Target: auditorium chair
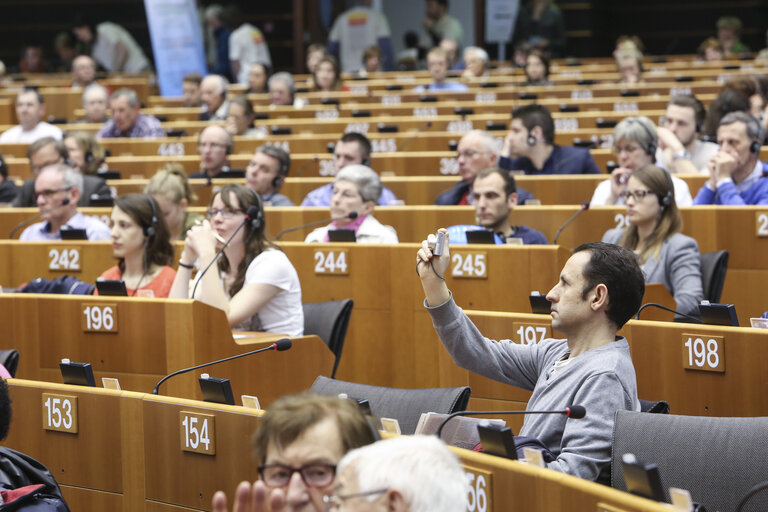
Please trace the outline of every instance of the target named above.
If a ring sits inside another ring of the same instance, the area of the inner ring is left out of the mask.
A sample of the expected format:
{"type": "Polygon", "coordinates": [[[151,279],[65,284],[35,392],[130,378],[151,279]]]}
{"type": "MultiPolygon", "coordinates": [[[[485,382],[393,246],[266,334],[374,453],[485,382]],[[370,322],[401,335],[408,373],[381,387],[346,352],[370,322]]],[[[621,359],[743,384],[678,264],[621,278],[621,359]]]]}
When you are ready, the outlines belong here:
{"type": "MultiPolygon", "coordinates": [[[[613,436],[611,486],[625,491],[625,484],[621,461],[624,453],[633,453],[642,463],[657,464],[665,492],[671,487],[690,490],[693,500],[711,511],[733,511],[739,502],[755,484],[765,481],[768,474],[768,417],[706,417],[654,414],[620,410],[616,413],[613,436]]],[[[752,497],[745,511],[768,510],[768,497],[763,494],[752,497]]]]}
{"type": "Polygon", "coordinates": [[[701,253],[700,258],[703,292],[703,297],[711,303],[719,303],[723,288],[727,270],[729,255],[727,250],[720,251],[701,253]]]}
{"type": "Polygon", "coordinates": [[[368,400],[373,415],[379,418],[383,417],[398,419],[402,434],[409,435],[414,433],[420,417],[422,413],[433,412],[446,414],[466,410],[470,395],[471,389],[467,386],[448,388],[404,389],[368,385],[342,381],[319,376],[313,384],[310,391],[323,395],[335,396],[343,393],[351,398],[368,400]]]}
{"type": "Polygon", "coordinates": [[[304,320],[304,335],[316,335],[321,338],[333,353],[335,357],[331,378],[334,378],[338,368],[342,354],[346,334],[354,304],[352,299],[336,301],[331,301],[303,304],[304,320]]]}

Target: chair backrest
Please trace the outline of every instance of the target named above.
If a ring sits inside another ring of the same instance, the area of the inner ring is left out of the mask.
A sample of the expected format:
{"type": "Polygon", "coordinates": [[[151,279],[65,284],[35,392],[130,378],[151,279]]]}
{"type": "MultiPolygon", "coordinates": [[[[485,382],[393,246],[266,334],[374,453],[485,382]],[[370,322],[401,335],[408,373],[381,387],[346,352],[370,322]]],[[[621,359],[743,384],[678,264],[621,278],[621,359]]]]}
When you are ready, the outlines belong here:
{"type": "Polygon", "coordinates": [[[11,349],[7,350],[0,350],[0,362],[8,371],[12,377],[15,377],[18,366],[19,360],[19,352],[15,349],[11,349]]]}
{"type": "Polygon", "coordinates": [[[729,254],[726,249],[721,251],[702,253],[700,255],[700,259],[703,293],[704,299],[712,303],[719,303],[722,292],[727,270],[729,254]]]}
{"type": "MultiPolygon", "coordinates": [[[[751,487],[757,483],[765,481],[768,474],[768,417],[742,418],[725,418],[651,414],[619,410],[616,415],[614,428],[611,483],[614,488],[626,489],[620,460],[625,453],[633,453],[641,462],[657,464],[665,490],[674,487],[690,490],[693,499],[711,511],[732,511],[751,487]]],[[[768,510],[768,497],[754,496],[746,510],[768,510]]]]}
{"type": "Polygon", "coordinates": [[[370,405],[372,414],[377,417],[384,417],[397,419],[400,425],[402,433],[408,435],[413,434],[422,413],[433,412],[448,414],[458,411],[466,410],[471,391],[469,386],[449,388],[405,389],[381,387],[342,381],[319,376],[311,387],[311,391],[323,395],[337,395],[343,392],[352,398],[367,399],[370,405]]]}
{"type": "Polygon", "coordinates": [[[303,304],[304,318],[304,335],[316,335],[322,339],[336,357],[331,375],[334,378],[340,361],[351,314],[354,304],[352,299],[303,304]]]}

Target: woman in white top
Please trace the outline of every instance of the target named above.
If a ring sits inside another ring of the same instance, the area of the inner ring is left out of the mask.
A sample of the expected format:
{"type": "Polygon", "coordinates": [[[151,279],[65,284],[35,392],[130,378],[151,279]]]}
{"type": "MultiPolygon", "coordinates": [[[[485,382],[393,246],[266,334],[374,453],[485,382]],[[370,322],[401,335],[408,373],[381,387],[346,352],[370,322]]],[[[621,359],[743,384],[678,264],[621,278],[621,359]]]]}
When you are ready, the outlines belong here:
{"type": "Polygon", "coordinates": [[[392,244],[399,243],[395,229],[390,226],[383,225],[373,217],[373,212],[381,194],[382,186],[380,179],[377,173],[365,165],[350,165],[345,167],[336,175],[330,207],[331,217],[337,219],[328,225],[314,230],[306,237],[305,242],[329,242],[328,230],[345,229],[354,231],[357,243],[392,244]]]}
{"type": "MultiPolygon", "coordinates": [[[[619,167],[612,171],[610,179],[604,181],[598,184],[590,202],[590,206],[621,205],[625,204],[622,195],[627,187],[627,182],[632,172],[642,167],[654,164],[656,151],[658,144],[658,135],[655,126],[651,120],[644,116],[626,117],[615,127],[613,135],[614,150],[617,154],[619,167]]],[[[693,200],[686,182],[673,175],[672,180],[676,202],[679,207],[693,205],[693,200]]]]}
{"type": "Polygon", "coordinates": [[[225,311],[230,324],[236,330],[266,331],[298,336],[303,334],[303,312],[299,279],[295,269],[285,254],[265,237],[265,224],[262,204],[257,194],[245,187],[238,185],[226,185],[213,196],[207,212],[208,221],[189,230],[179,264],[179,269],[170,294],[170,298],[186,298],[191,296],[225,311]],[[195,261],[203,268],[213,260],[221,240],[227,240],[233,237],[218,261],[218,273],[212,269],[191,283],[190,280],[195,261]],[[252,207],[256,207],[256,212],[249,219],[246,213],[252,207]]]}

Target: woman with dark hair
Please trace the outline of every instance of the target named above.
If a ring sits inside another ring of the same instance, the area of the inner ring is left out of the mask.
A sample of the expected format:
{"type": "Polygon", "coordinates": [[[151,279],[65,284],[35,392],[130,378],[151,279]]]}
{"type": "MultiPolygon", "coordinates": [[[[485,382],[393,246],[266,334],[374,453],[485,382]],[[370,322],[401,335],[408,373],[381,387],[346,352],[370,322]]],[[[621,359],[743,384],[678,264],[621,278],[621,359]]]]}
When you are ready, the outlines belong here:
{"type": "Polygon", "coordinates": [[[325,92],[336,91],[345,91],[349,89],[342,86],[341,73],[339,64],[337,59],[330,55],[325,55],[318,63],[313,75],[313,83],[315,91],[321,91],[325,92]]]}
{"type": "Polygon", "coordinates": [[[612,229],[606,232],[601,241],[617,244],[634,251],[637,255],[647,283],[662,283],[674,297],[677,311],[695,317],[699,316],[698,305],[703,298],[703,292],[699,250],[696,240],[681,233],[682,219],[675,200],[671,177],[666,171],[653,165],[647,165],[631,172],[626,188],[621,195],[626,204],[629,227],[612,229]]]}
{"type": "Polygon", "coordinates": [[[716,141],[718,127],[722,118],[730,112],[739,111],[749,112],[751,107],[750,100],[750,96],[754,94],[754,85],[751,90],[745,87],[729,86],[724,88],[710,104],[708,110],[703,129],[703,133],[711,140],[716,141]]]}
{"type": "Polygon", "coordinates": [[[107,280],[124,280],[129,296],[152,297],[168,297],[176,272],[170,265],[174,258],[174,250],[170,243],[167,225],[160,209],[156,202],[151,196],[144,194],[127,194],[116,199],[111,216],[111,238],[113,245],[113,257],[118,259],[118,264],[104,272],[99,278],[107,280]]]}
{"type": "Polygon", "coordinates": [[[550,64],[548,56],[540,50],[534,49],[527,55],[525,69],[526,81],[524,85],[530,86],[551,85],[553,84],[549,80],[549,68],[550,64]]]}
{"type": "Polygon", "coordinates": [[[261,201],[255,192],[240,185],[227,185],[214,195],[206,212],[208,221],[189,230],[179,264],[179,269],[170,294],[171,298],[195,298],[225,311],[230,324],[236,330],[263,331],[283,333],[292,336],[302,336],[304,326],[300,284],[296,271],[288,258],[277,246],[266,239],[264,215],[261,201]],[[217,249],[232,237],[217,262],[217,269],[212,268],[201,278],[199,274],[191,284],[190,280],[196,260],[202,268],[214,260],[217,249]],[[245,213],[253,206],[258,212],[248,218],[245,213]]]}

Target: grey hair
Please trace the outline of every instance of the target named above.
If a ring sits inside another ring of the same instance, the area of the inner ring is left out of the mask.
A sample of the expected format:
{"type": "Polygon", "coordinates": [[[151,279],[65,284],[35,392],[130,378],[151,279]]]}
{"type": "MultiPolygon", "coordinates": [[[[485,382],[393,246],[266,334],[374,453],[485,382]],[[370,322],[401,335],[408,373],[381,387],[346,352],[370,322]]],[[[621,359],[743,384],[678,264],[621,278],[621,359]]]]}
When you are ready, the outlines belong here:
{"type": "Polygon", "coordinates": [[[203,80],[203,82],[207,80],[216,82],[217,87],[217,91],[220,95],[227,91],[229,85],[229,81],[224,77],[220,75],[216,74],[212,74],[206,76],[203,80]]]}
{"type": "Polygon", "coordinates": [[[469,46],[464,49],[465,60],[468,53],[475,53],[478,57],[480,59],[486,64],[489,62],[489,57],[487,51],[482,48],[475,46],[469,46]]]}
{"type": "MultiPolygon", "coordinates": [[[[466,477],[458,458],[448,449],[444,443],[433,436],[416,435],[397,437],[384,440],[348,452],[339,463],[337,467],[337,476],[347,467],[352,468],[357,476],[357,488],[367,490],[380,489],[395,490],[402,494],[411,512],[430,512],[436,510],[443,512],[461,512],[467,510],[468,489],[466,477]]],[[[372,496],[364,499],[374,500],[377,496],[372,496]]]]}
{"type": "Polygon", "coordinates": [[[116,91],[112,94],[112,100],[123,97],[125,97],[131,107],[136,108],[140,107],[140,103],[136,92],[132,89],[125,88],[121,88],[116,91]]]}
{"type": "Polygon", "coordinates": [[[98,92],[102,94],[106,100],[109,100],[109,93],[107,89],[103,86],[97,83],[92,84],[87,86],[83,91],[82,97],[82,101],[83,105],[85,105],[87,98],[91,93],[98,92]]]}
{"type": "Polygon", "coordinates": [[[204,19],[214,18],[221,20],[224,10],[223,6],[219,4],[212,4],[205,9],[204,14],[204,19]]]}
{"type": "Polygon", "coordinates": [[[69,188],[76,188],[82,193],[84,186],[84,179],[81,173],[68,165],[62,164],[55,164],[44,167],[40,172],[42,173],[47,170],[53,170],[57,172],[61,175],[64,187],[69,188]]]}
{"type": "Polygon", "coordinates": [[[269,78],[268,83],[268,87],[270,86],[275,82],[282,82],[286,84],[289,88],[292,96],[296,93],[296,87],[295,82],[291,74],[287,72],[279,72],[274,74],[269,78]]]}
{"type": "Polygon", "coordinates": [[[335,182],[342,181],[347,181],[353,183],[357,188],[364,201],[372,201],[377,204],[382,192],[382,185],[379,175],[369,167],[364,165],[354,164],[345,167],[339,171],[335,178],[335,182]]]}
{"type": "Polygon", "coordinates": [[[481,142],[485,150],[490,153],[494,154],[498,154],[499,150],[498,144],[494,136],[490,132],[482,130],[477,129],[473,129],[465,133],[462,138],[466,137],[470,135],[477,135],[481,137],[481,142]]]}
{"type": "Polygon", "coordinates": [[[752,115],[742,111],[735,111],[727,114],[721,119],[719,126],[723,126],[735,123],[736,122],[742,122],[746,127],[747,135],[750,140],[757,141],[762,144],[763,134],[763,130],[760,122],[752,115]]]}
{"type": "Polygon", "coordinates": [[[636,116],[634,117],[627,117],[616,125],[613,135],[614,144],[617,144],[620,140],[624,140],[636,142],[649,156],[655,152],[651,150],[656,147],[658,142],[658,137],[655,125],[648,117],[642,116],[636,116]]]}

